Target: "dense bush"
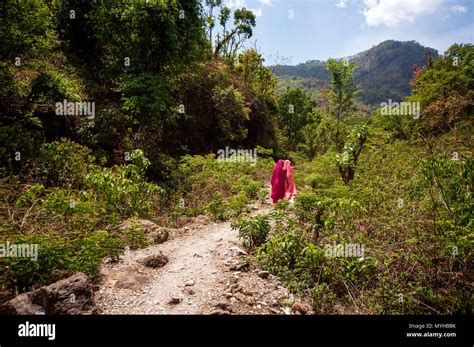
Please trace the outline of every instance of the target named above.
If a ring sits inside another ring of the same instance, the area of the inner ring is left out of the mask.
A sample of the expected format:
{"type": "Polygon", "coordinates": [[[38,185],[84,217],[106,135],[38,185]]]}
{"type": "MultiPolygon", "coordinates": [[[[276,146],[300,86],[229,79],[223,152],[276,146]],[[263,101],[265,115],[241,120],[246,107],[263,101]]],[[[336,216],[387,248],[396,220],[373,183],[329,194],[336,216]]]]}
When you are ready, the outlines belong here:
{"type": "Polygon", "coordinates": [[[79,188],[83,186],[84,182],[84,178],[94,163],[95,159],[91,154],[93,152],[88,148],[63,138],[60,142],[45,143],[41,148],[38,161],[38,174],[45,179],[46,183],[50,186],[57,186],[79,188]]]}
{"type": "Polygon", "coordinates": [[[226,162],[218,161],[213,154],[206,156],[182,156],[179,166],[171,175],[172,188],[174,193],[173,199],[175,207],[174,211],[175,215],[196,215],[208,212],[214,220],[222,220],[237,216],[246,210],[249,203],[258,197],[263,182],[268,182],[274,163],[272,159],[258,157],[255,165],[243,162],[226,162]],[[184,207],[179,207],[179,199],[182,199],[184,207]]]}
{"type": "Polygon", "coordinates": [[[239,238],[242,239],[243,243],[247,248],[252,249],[259,246],[265,242],[268,236],[270,230],[269,215],[260,215],[255,217],[248,217],[240,219],[232,223],[232,228],[239,230],[239,238]]]}
{"type": "Polygon", "coordinates": [[[91,276],[96,276],[99,272],[99,267],[104,257],[109,257],[116,260],[123,250],[124,246],[121,240],[111,235],[106,231],[96,231],[85,234],[72,231],[64,234],[47,233],[42,235],[20,236],[9,238],[10,243],[37,245],[38,253],[38,258],[34,261],[27,258],[18,258],[12,257],[0,259],[0,270],[2,274],[0,285],[0,290],[13,289],[19,292],[27,291],[35,287],[55,281],[77,272],[83,272],[91,276]]]}

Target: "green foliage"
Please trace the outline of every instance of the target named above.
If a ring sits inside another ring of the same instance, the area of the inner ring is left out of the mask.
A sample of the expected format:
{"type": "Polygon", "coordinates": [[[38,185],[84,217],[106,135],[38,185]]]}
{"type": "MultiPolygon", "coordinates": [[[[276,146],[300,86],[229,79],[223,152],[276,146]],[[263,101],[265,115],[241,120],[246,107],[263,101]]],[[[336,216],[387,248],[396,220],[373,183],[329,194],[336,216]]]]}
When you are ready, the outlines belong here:
{"type": "Polygon", "coordinates": [[[337,150],[340,152],[343,146],[342,133],[340,127],[340,121],[351,113],[354,109],[353,99],[359,91],[358,87],[354,86],[353,79],[353,75],[356,68],[355,62],[343,61],[337,61],[333,59],[329,59],[327,62],[327,67],[330,73],[331,79],[331,87],[329,95],[330,111],[337,123],[334,138],[337,150]]]}
{"type": "MultiPolygon", "coordinates": [[[[456,161],[453,156],[428,154],[422,149],[404,141],[391,142],[389,134],[378,129],[371,129],[371,142],[361,154],[357,168],[359,177],[348,186],[338,179],[339,173],[333,161],[333,150],[315,157],[313,161],[300,164],[296,173],[297,184],[300,188],[293,207],[283,204],[276,204],[272,217],[270,239],[257,248],[255,260],[259,266],[279,276],[288,287],[301,295],[313,298],[313,309],[321,313],[361,312],[370,313],[430,313],[437,312],[464,313],[470,310],[469,297],[464,277],[472,257],[472,198],[471,193],[472,173],[470,151],[460,148],[456,161]],[[362,257],[333,257],[326,253],[326,246],[353,244],[364,245],[365,253],[362,257]],[[459,278],[455,279],[449,272],[453,266],[459,278]],[[447,275],[440,275],[440,269],[447,269],[447,275]],[[398,302],[403,293],[404,303],[398,302]]],[[[437,146],[442,146],[450,137],[444,137],[437,146]]]]}
{"type": "Polygon", "coordinates": [[[88,149],[69,141],[63,141],[45,146],[48,160],[43,161],[43,169],[49,182],[60,186],[46,188],[40,184],[32,185],[16,199],[15,206],[19,208],[29,208],[29,211],[20,213],[22,220],[21,225],[23,226],[27,218],[38,218],[41,222],[31,226],[33,230],[46,228],[50,225],[56,225],[58,217],[68,225],[59,227],[70,229],[83,230],[96,227],[107,221],[117,221],[124,217],[135,216],[148,216],[151,212],[159,198],[162,189],[153,184],[146,182],[143,175],[146,169],[150,163],[141,150],[135,150],[130,154],[130,164],[108,168],[102,168],[92,163],[88,149]],[[71,154],[68,156],[60,156],[57,151],[61,151],[71,154]]]}
{"type": "Polygon", "coordinates": [[[94,163],[95,159],[91,154],[91,150],[74,142],[63,138],[59,141],[44,144],[41,148],[38,160],[38,174],[45,179],[48,185],[53,186],[73,187],[78,188],[82,187],[84,177],[94,163]]]}
{"type": "Polygon", "coordinates": [[[472,113],[474,78],[472,71],[474,63],[474,47],[470,44],[454,44],[446,51],[444,55],[433,62],[428,66],[414,70],[411,82],[413,93],[406,100],[412,102],[420,102],[420,119],[412,119],[411,117],[379,116],[379,123],[386,129],[392,131],[394,137],[406,140],[413,140],[421,137],[428,141],[437,136],[458,130],[457,137],[466,137],[466,130],[473,128],[470,120],[472,113]]]}
{"type": "Polygon", "coordinates": [[[13,66],[9,63],[0,61],[0,104],[6,111],[12,106],[7,104],[14,102],[21,97],[20,93],[21,87],[20,82],[16,77],[15,70],[13,66]]]}
{"type": "Polygon", "coordinates": [[[271,159],[258,159],[255,166],[245,162],[227,163],[220,162],[211,154],[207,156],[182,156],[179,166],[172,174],[171,179],[174,183],[175,199],[183,198],[186,207],[179,212],[187,215],[187,211],[194,215],[205,212],[209,213],[214,220],[222,220],[237,216],[246,211],[251,199],[256,199],[261,186],[261,182],[268,180],[268,176],[274,163],[271,159]]]}
{"type": "Polygon", "coordinates": [[[6,174],[18,174],[32,170],[31,160],[38,154],[37,144],[43,142],[44,138],[40,131],[36,129],[32,130],[21,124],[14,124],[6,126],[0,126],[0,167],[4,168],[6,174]],[[20,161],[17,160],[18,153],[20,156],[20,161]]]}
{"type": "Polygon", "coordinates": [[[259,246],[265,242],[268,236],[270,230],[269,215],[257,215],[259,216],[242,218],[232,223],[232,228],[239,231],[239,238],[242,239],[244,246],[249,249],[253,249],[259,246]]]}
{"type": "Polygon", "coordinates": [[[54,103],[61,102],[65,99],[72,102],[79,101],[80,97],[79,93],[81,93],[80,88],[77,84],[77,81],[57,71],[51,70],[46,70],[39,73],[37,77],[32,81],[30,94],[29,94],[28,98],[35,101],[35,103],[40,104],[47,103],[48,101],[52,101],[52,105],[50,107],[55,109],[54,103]]]}
{"type": "Polygon", "coordinates": [[[348,281],[354,282],[364,280],[375,274],[376,269],[376,265],[373,259],[365,257],[360,257],[362,258],[357,258],[346,262],[343,269],[342,276],[348,281]]]}
{"type": "Polygon", "coordinates": [[[280,122],[283,132],[287,138],[288,142],[288,146],[290,149],[294,148],[296,143],[300,140],[300,132],[303,127],[310,122],[311,117],[311,113],[316,105],[301,89],[292,89],[288,88],[285,93],[280,96],[278,100],[280,111],[280,122]]]}
{"type": "Polygon", "coordinates": [[[253,28],[256,24],[256,15],[250,10],[243,8],[234,10],[233,15],[233,26],[228,23],[231,16],[231,10],[220,1],[206,1],[206,4],[209,8],[209,12],[206,20],[208,25],[209,39],[212,43],[212,31],[215,26],[216,19],[218,19],[222,32],[217,34],[215,42],[214,57],[222,57],[230,62],[233,62],[237,55],[237,51],[242,47],[243,43],[253,35],[253,28]],[[212,12],[217,8],[219,8],[219,15],[216,17],[212,12]]]}
{"type": "Polygon", "coordinates": [[[305,192],[304,191],[300,193],[296,202],[297,211],[296,212],[299,217],[300,218],[305,221],[311,221],[319,225],[324,223],[324,220],[322,218],[326,209],[330,208],[336,203],[333,199],[321,196],[313,192],[309,191],[305,192]]]}
{"type": "Polygon", "coordinates": [[[269,69],[263,65],[265,59],[254,49],[248,49],[238,55],[238,61],[235,68],[245,84],[250,86],[255,90],[258,95],[271,95],[277,83],[277,79],[274,77],[269,69]]]}
{"type": "Polygon", "coordinates": [[[222,88],[219,86],[215,86],[212,91],[212,100],[219,115],[218,126],[221,133],[217,135],[217,139],[220,143],[224,143],[226,140],[232,143],[240,141],[246,138],[247,132],[244,126],[245,121],[249,120],[250,109],[246,107],[245,100],[241,92],[232,86],[226,88],[222,88]]]}
{"type": "Polygon", "coordinates": [[[228,208],[229,208],[228,212],[227,217],[234,218],[232,217],[237,217],[243,213],[244,212],[248,210],[247,207],[250,201],[246,194],[246,192],[240,192],[236,195],[228,197],[227,202],[228,200],[228,208]]]}
{"type": "Polygon", "coordinates": [[[273,149],[268,149],[261,146],[257,146],[256,148],[259,158],[271,158],[273,155],[273,149]]]}
{"type": "Polygon", "coordinates": [[[45,135],[46,139],[51,141],[63,137],[69,137],[75,133],[80,124],[88,119],[79,115],[68,115],[60,114],[55,103],[63,103],[65,99],[68,102],[78,102],[85,98],[83,88],[73,71],[61,72],[57,69],[39,67],[39,73],[31,82],[29,93],[26,98],[26,102],[30,107],[28,112],[36,127],[41,128],[45,135]]]}
{"type": "Polygon", "coordinates": [[[32,0],[19,2],[14,0],[5,0],[2,4],[2,9],[0,21],[0,29],[2,33],[0,40],[0,54],[1,60],[12,61],[17,57],[34,57],[46,54],[52,48],[55,41],[55,33],[53,29],[53,18],[47,4],[41,0],[32,0]]]}
{"type": "Polygon", "coordinates": [[[261,185],[250,176],[248,175],[244,175],[240,177],[239,177],[236,182],[236,188],[239,192],[243,192],[248,198],[252,198],[253,199],[257,197],[257,193],[259,192],[260,188],[261,185]]]}
{"type": "Polygon", "coordinates": [[[131,153],[131,163],[127,165],[101,169],[86,175],[84,179],[86,188],[92,190],[87,193],[95,201],[105,201],[108,210],[128,216],[148,215],[153,207],[153,197],[162,190],[159,187],[144,180],[143,174],[150,162],[144,157],[142,150],[136,150],[131,153]]]}
{"type": "Polygon", "coordinates": [[[205,210],[209,213],[210,213],[214,221],[221,221],[225,219],[225,213],[226,207],[222,192],[216,192],[213,197],[211,201],[206,205],[205,210]]]}
{"type": "Polygon", "coordinates": [[[472,185],[474,177],[474,161],[471,157],[465,160],[454,160],[445,156],[433,156],[423,160],[421,163],[422,172],[425,178],[425,185],[430,191],[431,202],[434,209],[440,214],[441,220],[446,222],[449,221],[455,225],[464,225],[469,226],[473,222],[472,207],[474,203],[472,193],[472,185]]]}
{"type": "Polygon", "coordinates": [[[341,153],[336,155],[336,162],[338,166],[341,177],[344,183],[347,184],[354,179],[355,170],[357,166],[358,158],[369,135],[369,127],[365,124],[360,124],[355,127],[350,135],[349,139],[345,143],[341,153]]]}
{"type": "Polygon", "coordinates": [[[130,72],[138,73],[143,72],[163,72],[189,62],[198,53],[194,50],[203,43],[202,20],[200,13],[200,5],[198,1],[175,1],[171,2],[153,1],[146,2],[140,1],[104,1],[87,15],[87,24],[92,26],[99,44],[111,54],[103,56],[104,64],[113,71],[123,70],[124,65],[130,72]],[[130,58],[130,65],[126,66],[124,61],[125,57],[130,58]]]}
{"type": "Polygon", "coordinates": [[[147,247],[148,243],[145,232],[141,229],[137,228],[132,228],[125,231],[124,232],[124,233],[126,240],[127,245],[133,250],[147,247]]]}
{"type": "Polygon", "coordinates": [[[301,254],[306,245],[306,239],[300,234],[293,232],[289,232],[284,234],[279,235],[272,238],[257,249],[257,260],[260,265],[265,268],[268,269],[278,275],[281,272],[283,272],[288,269],[294,269],[301,254]]]}
{"type": "Polygon", "coordinates": [[[149,125],[153,123],[163,121],[160,116],[171,107],[170,97],[165,83],[161,76],[150,74],[142,74],[140,75],[131,75],[124,77],[124,82],[122,103],[122,107],[125,112],[129,112],[141,124],[145,124],[149,125]]]}
{"type": "Polygon", "coordinates": [[[38,255],[37,259],[9,257],[0,259],[0,269],[2,276],[0,283],[0,287],[3,291],[8,288],[22,292],[30,290],[34,286],[50,283],[75,272],[83,272],[91,276],[97,276],[99,272],[99,267],[104,257],[110,257],[116,260],[123,251],[123,246],[122,242],[105,231],[96,231],[85,235],[73,232],[65,234],[51,234],[13,237],[8,239],[11,243],[37,245],[38,255]]]}
{"type": "Polygon", "coordinates": [[[319,313],[324,314],[332,313],[337,299],[336,295],[332,292],[329,286],[325,283],[321,283],[312,288],[311,293],[312,305],[315,310],[319,313]]]}
{"type": "Polygon", "coordinates": [[[245,76],[239,76],[227,65],[212,60],[207,62],[202,62],[195,67],[184,72],[173,81],[173,90],[175,90],[174,105],[162,120],[163,128],[157,129],[152,136],[160,138],[160,148],[169,149],[171,154],[205,154],[214,152],[218,149],[227,147],[240,147],[244,141],[249,148],[254,148],[258,145],[272,148],[276,129],[275,119],[276,107],[269,85],[261,86],[268,89],[264,95],[259,93],[260,85],[254,83],[250,86],[240,79],[245,76]],[[172,137],[162,135],[173,133],[172,137]]]}

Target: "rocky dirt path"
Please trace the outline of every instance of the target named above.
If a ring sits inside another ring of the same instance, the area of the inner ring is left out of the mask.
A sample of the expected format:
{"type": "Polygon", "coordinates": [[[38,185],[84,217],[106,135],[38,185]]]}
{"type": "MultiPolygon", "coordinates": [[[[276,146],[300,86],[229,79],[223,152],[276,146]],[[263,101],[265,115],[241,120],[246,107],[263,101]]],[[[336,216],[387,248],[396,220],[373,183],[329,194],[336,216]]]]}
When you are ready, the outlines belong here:
{"type": "MultiPolygon", "coordinates": [[[[219,223],[192,223],[181,230],[178,235],[164,243],[133,251],[127,251],[120,261],[114,264],[104,264],[102,270],[103,280],[96,294],[96,301],[101,313],[106,314],[260,314],[289,314],[291,309],[284,304],[292,301],[292,295],[271,274],[250,267],[245,260],[246,256],[238,239],[238,232],[231,229],[229,222],[219,223]],[[160,257],[160,253],[168,257],[168,262],[160,268],[151,268],[142,264],[142,259],[152,256],[160,257]]],[[[269,205],[258,205],[256,213],[265,213],[269,211],[269,205]]]]}

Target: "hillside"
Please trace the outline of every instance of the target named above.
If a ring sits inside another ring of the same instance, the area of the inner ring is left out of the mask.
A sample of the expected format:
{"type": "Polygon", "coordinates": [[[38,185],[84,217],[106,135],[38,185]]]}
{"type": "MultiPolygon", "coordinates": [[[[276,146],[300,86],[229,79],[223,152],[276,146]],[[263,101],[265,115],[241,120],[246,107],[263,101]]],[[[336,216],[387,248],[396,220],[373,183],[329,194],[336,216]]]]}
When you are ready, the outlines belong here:
{"type": "MultiPolygon", "coordinates": [[[[356,63],[357,69],[354,75],[355,84],[361,84],[362,90],[359,96],[361,101],[368,104],[375,105],[387,99],[399,100],[410,94],[410,82],[413,65],[421,66],[425,65],[428,53],[434,60],[438,55],[437,51],[431,48],[425,47],[414,41],[403,42],[391,40],[387,40],[369,49],[347,58],[356,63]]],[[[312,60],[295,66],[285,65],[272,67],[280,79],[280,87],[285,88],[290,85],[309,90],[323,86],[329,82],[329,75],[324,61],[312,60]]]]}

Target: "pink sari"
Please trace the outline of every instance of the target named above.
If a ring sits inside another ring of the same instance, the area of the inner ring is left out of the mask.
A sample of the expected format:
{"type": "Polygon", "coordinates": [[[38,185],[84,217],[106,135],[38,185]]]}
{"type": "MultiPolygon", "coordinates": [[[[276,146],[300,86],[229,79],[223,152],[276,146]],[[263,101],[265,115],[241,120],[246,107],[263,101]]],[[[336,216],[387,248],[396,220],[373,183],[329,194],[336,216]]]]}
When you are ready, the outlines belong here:
{"type": "Polygon", "coordinates": [[[284,165],[283,160],[278,160],[273,170],[272,175],[271,181],[272,189],[271,195],[273,203],[277,202],[285,197],[286,172],[284,165]]]}
{"type": "Polygon", "coordinates": [[[285,184],[285,198],[289,200],[291,200],[296,194],[296,188],[294,180],[293,171],[293,166],[292,166],[290,161],[289,160],[285,160],[284,165],[284,169],[286,172],[287,178],[285,184]]]}

